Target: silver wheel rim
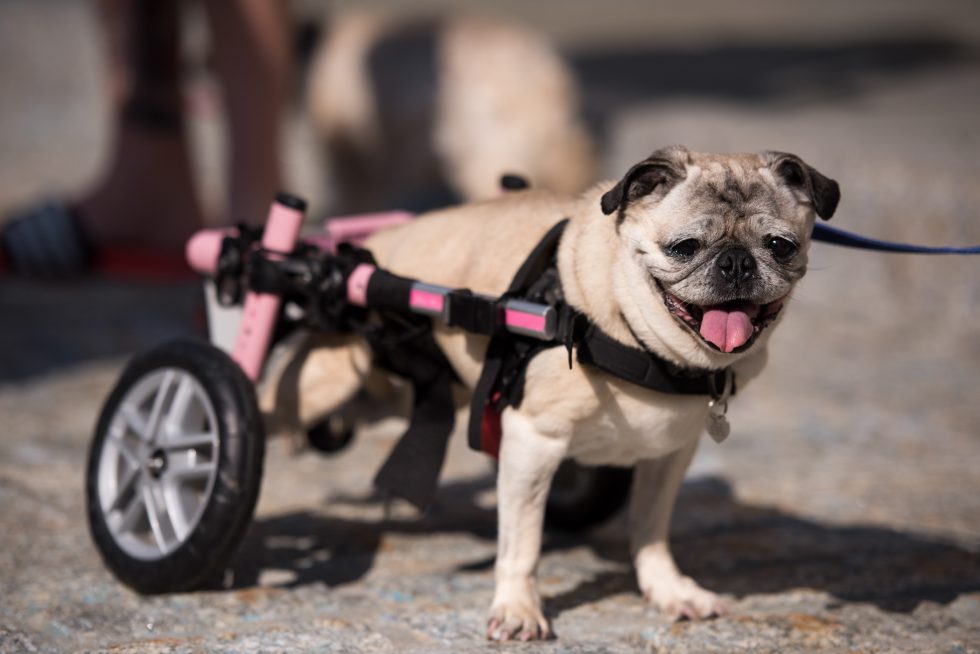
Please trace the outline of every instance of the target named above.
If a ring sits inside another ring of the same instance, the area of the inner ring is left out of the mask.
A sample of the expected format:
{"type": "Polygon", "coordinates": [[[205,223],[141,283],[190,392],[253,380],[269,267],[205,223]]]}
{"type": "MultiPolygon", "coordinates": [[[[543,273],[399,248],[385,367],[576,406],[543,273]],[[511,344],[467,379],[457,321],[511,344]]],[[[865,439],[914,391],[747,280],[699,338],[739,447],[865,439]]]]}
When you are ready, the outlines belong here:
{"type": "Polygon", "coordinates": [[[123,397],[109,423],[98,463],[98,494],[101,511],[113,539],[129,555],[140,560],[157,560],[166,557],[188,539],[199,522],[213,490],[217,474],[219,450],[218,426],[213,405],[206,391],[192,374],[179,368],[160,368],[140,378],[123,397]]]}

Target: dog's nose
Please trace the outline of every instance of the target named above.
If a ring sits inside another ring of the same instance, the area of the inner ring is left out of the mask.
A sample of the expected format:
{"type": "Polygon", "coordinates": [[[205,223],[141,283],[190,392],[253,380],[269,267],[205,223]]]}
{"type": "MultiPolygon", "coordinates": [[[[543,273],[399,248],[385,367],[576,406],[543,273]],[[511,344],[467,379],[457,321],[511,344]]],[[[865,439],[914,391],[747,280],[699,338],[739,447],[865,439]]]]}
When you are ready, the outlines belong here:
{"type": "Polygon", "coordinates": [[[716,258],[716,266],[723,279],[736,283],[746,281],[750,279],[755,275],[756,265],[756,261],[748,251],[740,247],[736,247],[723,252],[716,258]]]}

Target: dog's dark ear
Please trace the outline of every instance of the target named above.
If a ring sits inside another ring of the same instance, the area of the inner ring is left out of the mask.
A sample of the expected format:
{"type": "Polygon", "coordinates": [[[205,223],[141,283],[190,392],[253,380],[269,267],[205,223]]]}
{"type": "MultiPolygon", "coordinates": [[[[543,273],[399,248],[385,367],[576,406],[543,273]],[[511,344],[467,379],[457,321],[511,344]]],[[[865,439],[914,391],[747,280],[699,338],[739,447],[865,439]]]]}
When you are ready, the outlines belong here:
{"type": "Polygon", "coordinates": [[[643,161],[633,166],[616,185],[601,197],[601,208],[604,214],[609,215],[615,212],[624,210],[631,200],[656,192],[662,197],[679,181],[686,176],[684,165],[689,160],[689,151],[681,146],[673,146],[656,151],[643,161]]]}
{"type": "Polygon", "coordinates": [[[776,176],[789,186],[804,192],[811,202],[817,215],[824,220],[829,220],[837,208],[840,198],[840,191],[837,182],[823,175],[815,169],[808,165],[795,155],[781,152],[767,152],[769,160],[769,166],[776,176]]]}

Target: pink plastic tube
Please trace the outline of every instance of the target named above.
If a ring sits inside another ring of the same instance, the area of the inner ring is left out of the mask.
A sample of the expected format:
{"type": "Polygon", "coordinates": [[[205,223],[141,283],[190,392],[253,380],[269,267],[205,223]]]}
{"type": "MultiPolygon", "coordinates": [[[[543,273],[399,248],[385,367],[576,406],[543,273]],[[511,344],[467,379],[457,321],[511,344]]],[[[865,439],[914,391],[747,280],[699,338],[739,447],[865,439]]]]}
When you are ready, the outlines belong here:
{"type": "Polygon", "coordinates": [[[236,234],[236,229],[230,228],[222,229],[206,229],[197,232],[189,239],[185,249],[185,255],[190,266],[193,270],[212,278],[216,273],[224,237],[236,234]]]}
{"type": "Polygon", "coordinates": [[[411,212],[403,211],[386,211],[381,212],[349,216],[333,217],[327,223],[327,231],[338,241],[349,241],[365,237],[376,231],[410,221],[415,216],[411,212]]]}
{"type": "MultiPolygon", "coordinates": [[[[345,242],[361,245],[370,235],[379,230],[410,221],[415,214],[404,211],[389,211],[332,218],[327,221],[324,231],[303,236],[303,240],[317,246],[327,252],[334,252],[338,243],[345,242]]],[[[224,237],[236,234],[235,228],[204,229],[194,234],[189,240],[185,249],[187,261],[193,270],[210,277],[215,275],[224,237]]]]}
{"type": "Polygon", "coordinates": [[[375,232],[407,222],[413,218],[414,214],[406,211],[387,211],[381,212],[361,214],[352,216],[333,217],[326,221],[323,232],[303,236],[305,241],[312,243],[321,249],[328,252],[335,252],[338,243],[346,242],[356,245],[362,245],[367,238],[375,232]]]}
{"type": "MultiPolygon", "coordinates": [[[[257,381],[262,370],[282,299],[276,295],[250,292],[245,297],[243,316],[232,356],[251,380],[257,381]]],[[[269,252],[290,253],[295,246],[304,217],[305,201],[280,193],[271,207],[263,235],[262,247],[269,252]]]]}

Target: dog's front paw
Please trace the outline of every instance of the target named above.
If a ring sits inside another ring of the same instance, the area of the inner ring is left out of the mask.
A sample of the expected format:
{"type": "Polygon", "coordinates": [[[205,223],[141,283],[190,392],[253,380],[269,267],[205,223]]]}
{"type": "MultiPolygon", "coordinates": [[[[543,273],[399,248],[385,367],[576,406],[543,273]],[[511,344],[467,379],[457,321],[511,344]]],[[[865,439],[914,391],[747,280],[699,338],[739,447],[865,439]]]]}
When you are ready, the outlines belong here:
{"type": "Polygon", "coordinates": [[[547,639],[551,637],[550,625],[540,609],[533,602],[519,601],[495,603],[490,612],[487,625],[486,637],[490,640],[501,641],[515,640],[526,641],[547,639]]]}
{"type": "Polygon", "coordinates": [[[679,575],[669,580],[661,579],[644,590],[644,597],[667,617],[675,621],[686,619],[695,620],[725,615],[728,611],[727,605],[718,595],[702,588],[689,577],[679,575]]]}

